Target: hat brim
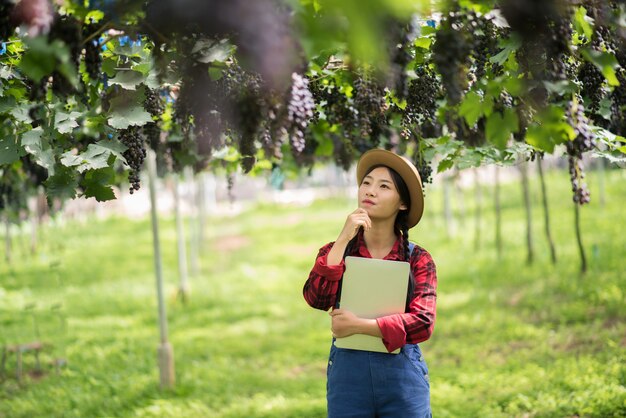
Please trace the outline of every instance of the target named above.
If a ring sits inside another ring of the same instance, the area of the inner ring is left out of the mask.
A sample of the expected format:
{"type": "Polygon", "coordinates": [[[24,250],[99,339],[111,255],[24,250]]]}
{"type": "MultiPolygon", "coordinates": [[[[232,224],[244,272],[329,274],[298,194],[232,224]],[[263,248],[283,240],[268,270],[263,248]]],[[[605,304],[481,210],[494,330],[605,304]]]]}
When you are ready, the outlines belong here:
{"type": "Polygon", "coordinates": [[[387,150],[377,149],[373,149],[364,153],[359,160],[357,166],[357,184],[360,185],[367,172],[374,166],[379,165],[387,166],[397,172],[403,179],[407,186],[411,200],[407,223],[409,229],[416,225],[420,220],[423,214],[424,206],[424,199],[421,178],[415,166],[407,159],[387,150]]]}

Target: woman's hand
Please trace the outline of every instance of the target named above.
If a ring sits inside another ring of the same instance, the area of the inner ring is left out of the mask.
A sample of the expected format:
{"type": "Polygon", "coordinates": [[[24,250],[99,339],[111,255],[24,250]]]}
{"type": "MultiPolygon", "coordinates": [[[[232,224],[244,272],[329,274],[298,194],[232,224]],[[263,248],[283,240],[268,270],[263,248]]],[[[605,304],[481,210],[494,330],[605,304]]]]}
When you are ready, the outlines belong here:
{"type": "Polygon", "coordinates": [[[339,236],[327,256],[327,263],[329,266],[341,264],[343,258],[344,252],[349,242],[358,232],[362,226],[367,232],[371,227],[371,220],[366,210],[361,208],[359,208],[348,215],[343,228],[339,236]]]}
{"type": "Polygon", "coordinates": [[[366,210],[362,208],[358,208],[350,214],[349,214],[346,220],[343,228],[339,236],[338,241],[341,240],[348,242],[358,233],[360,227],[363,227],[366,232],[371,228],[371,220],[366,210]]]}
{"type": "Polygon", "coordinates": [[[343,309],[334,309],[329,312],[331,319],[331,329],[333,337],[338,338],[347,337],[356,333],[358,329],[359,318],[351,312],[343,309]]]}
{"type": "Polygon", "coordinates": [[[329,312],[331,319],[331,328],[333,337],[338,338],[342,338],[350,336],[354,334],[363,334],[381,338],[382,334],[376,320],[357,317],[354,313],[344,309],[334,309],[329,312]]]}

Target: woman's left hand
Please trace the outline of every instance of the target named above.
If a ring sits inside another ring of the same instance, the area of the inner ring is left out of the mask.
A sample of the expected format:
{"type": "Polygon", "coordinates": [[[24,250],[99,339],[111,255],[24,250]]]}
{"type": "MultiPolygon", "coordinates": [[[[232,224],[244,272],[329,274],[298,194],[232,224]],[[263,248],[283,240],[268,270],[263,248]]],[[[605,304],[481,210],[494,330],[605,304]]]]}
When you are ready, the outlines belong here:
{"type": "Polygon", "coordinates": [[[358,326],[361,319],[351,312],[343,309],[334,309],[329,312],[331,319],[331,328],[333,337],[338,338],[348,337],[349,336],[358,333],[359,329],[358,326]]]}

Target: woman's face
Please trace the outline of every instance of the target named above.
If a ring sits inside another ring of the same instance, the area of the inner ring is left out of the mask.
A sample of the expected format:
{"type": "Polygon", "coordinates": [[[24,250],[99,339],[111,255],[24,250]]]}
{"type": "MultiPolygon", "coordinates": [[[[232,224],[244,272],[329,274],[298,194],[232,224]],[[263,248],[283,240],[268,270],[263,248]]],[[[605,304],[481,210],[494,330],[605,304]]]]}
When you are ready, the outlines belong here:
{"type": "Polygon", "coordinates": [[[358,193],[359,207],[365,209],[372,220],[382,220],[390,218],[395,221],[395,217],[400,210],[405,210],[406,206],[401,200],[400,195],[394,183],[389,170],[385,167],[377,167],[365,176],[359,188],[358,193]]]}

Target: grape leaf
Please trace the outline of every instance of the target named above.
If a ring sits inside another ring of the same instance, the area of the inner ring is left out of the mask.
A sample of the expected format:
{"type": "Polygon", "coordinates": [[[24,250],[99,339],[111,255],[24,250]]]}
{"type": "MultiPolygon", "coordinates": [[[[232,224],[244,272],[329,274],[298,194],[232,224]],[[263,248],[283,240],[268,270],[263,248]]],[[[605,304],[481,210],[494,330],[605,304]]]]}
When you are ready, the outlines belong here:
{"type": "Polygon", "coordinates": [[[32,38],[25,38],[25,42],[28,46],[28,48],[22,57],[19,66],[23,73],[35,82],[39,82],[43,77],[49,74],[55,69],[56,61],[55,53],[47,42],[47,37],[43,36],[32,38]]]}
{"type": "Polygon", "coordinates": [[[88,170],[95,170],[109,167],[108,161],[111,154],[113,154],[120,159],[125,162],[121,152],[123,152],[125,147],[120,143],[116,141],[101,141],[95,144],[90,144],[85,152],[75,155],[70,151],[63,154],[60,161],[65,167],[75,167],[78,172],[82,173],[88,170]]]}
{"type": "Polygon", "coordinates": [[[0,113],[4,113],[10,110],[15,106],[16,102],[14,97],[0,97],[0,113]]]}
{"type": "Polygon", "coordinates": [[[76,188],[78,185],[77,173],[73,169],[60,166],[55,171],[54,175],[49,177],[44,183],[48,197],[58,197],[64,199],[72,199],[76,197],[76,188]]]}
{"type": "Polygon", "coordinates": [[[448,169],[453,167],[454,163],[454,161],[450,158],[448,157],[440,162],[437,168],[437,172],[440,173],[448,169]]]}
{"type": "Polygon", "coordinates": [[[14,135],[8,135],[0,138],[0,165],[6,164],[10,164],[17,160],[21,156],[21,151],[15,140],[14,135]]]}
{"type": "Polygon", "coordinates": [[[573,22],[576,30],[579,34],[584,34],[587,39],[591,39],[593,34],[593,29],[592,25],[587,21],[590,19],[586,14],[587,11],[584,7],[580,6],[575,13],[573,22]]]}
{"type": "Polygon", "coordinates": [[[132,70],[125,70],[123,71],[118,71],[115,77],[108,80],[110,85],[116,84],[127,90],[135,90],[136,86],[144,82],[145,76],[141,72],[132,70]]]}
{"type": "Polygon", "coordinates": [[[113,189],[110,185],[113,182],[115,175],[112,167],[108,167],[87,172],[84,179],[81,183],[85,189],[84,196],[88,198],[91,197],[95,197],[98,202],[116,199],[113,189]]]}
{"type": "Polygon", "coordinates": [[[124,129],[132,125],[136,125],[141,126],[148,122],[152,122],[152,116],[144,108],[142,103],[145,97],[144,93],[143,89],[130,91],[125,90],[111,100],[110,112],[108,120],[108,124],[112,127],[118,129],[124,129]]]}
{"type": "Polygon", "coordinates": [[[24,148],[27,152],[35,157],[35,161],[41,166],[47,169],[50,176],[55,175],[55,155],[52,149],[42,142],[41,138],[43,131],[40,126],[22,134],[21,143],[24,148]]]}
{"type": "Polygon", "coordinates": [[[484,113],[482,106],[482,101],[480,95],[474,91],[470,91],[465,97],[459,108],[459,115],[464,117],[467,123],[470,127],[475,125],[478,120],[484,113]]]}
{"type": "Polygon", "coordinates": [[[83,114],[79,112],[72,112],[68,113],[60,111],[55,113],[55,118],[54,125],[56,130],[60,133],[64,134],[68,134],[72,132],[74,128],[79,126],[75,120],[83,114]]]}
{"type": "Polygon", "coordinates": [[[514,109],[506,108],[502,114],[499,112],[493,112],[487,119],[485,130],[487,140],[501,149],[505,148],[512,132],[516,132],[519,128],[518,118],[514,109]]]}

